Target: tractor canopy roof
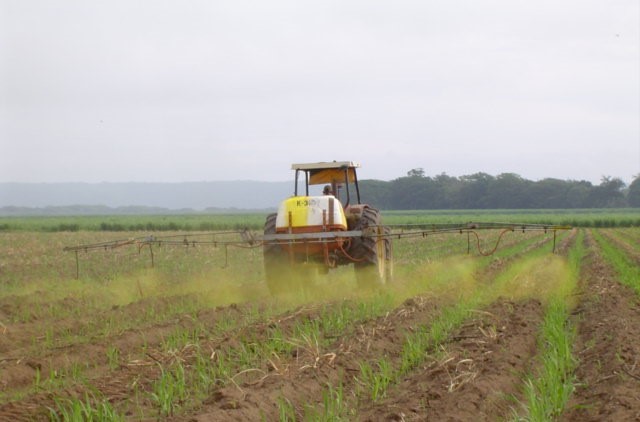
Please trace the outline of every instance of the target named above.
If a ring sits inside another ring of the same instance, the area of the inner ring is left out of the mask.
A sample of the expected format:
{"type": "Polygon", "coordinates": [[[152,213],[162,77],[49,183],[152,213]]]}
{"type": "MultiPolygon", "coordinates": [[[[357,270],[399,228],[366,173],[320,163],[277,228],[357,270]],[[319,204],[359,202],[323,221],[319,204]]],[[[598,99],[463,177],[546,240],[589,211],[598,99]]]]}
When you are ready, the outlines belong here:
{"type": "Polygon", "coordinates": [[[360,164],[352,161],[335,161],[331,162],[324,162],[297,164],[292,164],[292,169],[298,171],[304,171],[309,173],[309,185],[312,185],[337,182],[341,183],[345,181],[345,171],[348,171],[348,182],[353,182],[356,180],[355,169],[361,166],[360,164]]]}

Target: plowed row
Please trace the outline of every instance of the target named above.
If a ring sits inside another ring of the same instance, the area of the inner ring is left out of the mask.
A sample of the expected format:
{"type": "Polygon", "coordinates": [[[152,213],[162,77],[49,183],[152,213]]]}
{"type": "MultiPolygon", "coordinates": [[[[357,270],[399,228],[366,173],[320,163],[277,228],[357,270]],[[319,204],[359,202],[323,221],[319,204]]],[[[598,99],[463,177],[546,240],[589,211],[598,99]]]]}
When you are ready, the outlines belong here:
{"type": "MultiPolygon", "coordinates": [[[[34,296],[13,294],[0,299],[0,420],[47,420],[71,398],[109,404],[127,420],[166,418],[174,420],[222,421],[233,420],[319,420],[331,415],[348,420],[502,420],[525,415],[524,379],[538,370],[540,325],[544,317],[546,296],[540,292],[554,285],[548,278],[558,258],[549,256],[549,237],[532,237],[521,249],[516,242],[503,244],[500,255],[488,258],[461,257],[435,265],[416,251],[395,257],[412,270],[399,270],[399,286],[391,286],[389,293],[343,299],[331,298],[284,303],[270,299],[250,303],[213,307],[200,303],[196,294],[150,297],[124,305],[92,308],[92,315],[83,314],[84,302],[69,296],[49,305],[74,310],[53,321],[42,316],[29,320],[18,318],[25,306],[34,306],[34,296]],[[436,324],[460,303],[473,303],[459,322],[449,327],[443,340],[427,344],[419,362],[405,371],[400,371],[407,338],[436,324]],[[191,388],[199,382],[197,367],[218,367],[229,364],[229,372],[218,372],[198,390],[173,398],[173,406],[164,411],[154,397],[160,378],[181,368],[191,388]],[[370,384],[363,374],[363,364],[378,369],[383,358],[395,373],[379,396],[372,397],[370,384]],[[442,284],[420,292],[409,276],[434,277],[428,267],[443,272],[442,284]]],[[[587,232],[588,255],[581,264],[578,290],[571,298],[576,302],[570,323],[576,327],[576,389],[560,419],[573,420],[640,420],[640,308],[638,298],[630,289],[618,283],[615,271],[600,255],[598,245],[587,232]]],[[[608,237],[630,256],[636,257],[627,237],[612,234],[608,237]]],[[[558,251],[564,257],[576,239],[574,232],[565,237],[558,251]]]]}

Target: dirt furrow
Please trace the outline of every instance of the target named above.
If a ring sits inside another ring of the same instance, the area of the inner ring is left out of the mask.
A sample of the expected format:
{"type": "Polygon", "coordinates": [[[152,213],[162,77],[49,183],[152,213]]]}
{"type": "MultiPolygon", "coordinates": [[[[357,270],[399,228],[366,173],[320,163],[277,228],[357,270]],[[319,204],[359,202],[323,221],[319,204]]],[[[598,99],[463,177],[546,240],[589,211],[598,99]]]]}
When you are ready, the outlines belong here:
{"type": "Polygon", "coordinates": [[[629,239],[623,239],[619,234],[609,231],[601,230],[600,232],[606,239],[608,241],[618,249],[623,250],[626,255],[638,265],[640,266],[640,253],[637,249],[637,245],[635,248],[631,243],[628,243],[632,241],[629,239]]]}
{"type": "MultiPolygon", "coordinates": [[[[338,336],[330,345],[310,339],[298,343],[291,354],[267,356],[253,368],[244,368],[221,382],[201,407],[184,416],[184,420],[233,420],[278,419],[278,401],[287,400],[299,416],[304,416],[308,405],[318,406],[328,385],[342,385],[351,402],[356,403],[354,396],[360,387],[358,379],[361,362],[374,362],[385,356],[397,365],[406,335],[420,325],[428,325],[440,311],[440,304],[430,299],[415,296],[386,316],[358,323],[346,333],[334,333],[338,336]]],[[[526,338],[535,343],[534,329],[540,304],[536,302],[518,303],[499,301],[466,323],[446,349],[451,361],[430,361],[400,384],[397,389],[426,373],[439,380],[439,387],[448,385],[454,398],[463,393],[466,401],[490,400],[482,407],[488,415],[504,415],[508,400],[502,396],[483,396],[493,383],[504,382],[506,394],[513,394],[509,388],[514,383],[500,378],[503,371],[515,376],[526,370],[531,354],[526,338]],[[466,357],[467,349],[471,350],[472,357],[466,357]],[[480,380],[488,380],[485,388],[480,380]]],[[[3,376],[13,370],[2,368],[0,374],[10,390],[15,388],[19,379],[33,381],[36,371],[44,372],[57,366],[66,367],[76,361],[93,361],[95,366],[85,374],[88,386],[74,383],[56,390],[55,397],[72,396],[81,397],[87,389],[94,389],[117,405],[126,402],[136,391],[140,393],[142,403],[137,403],[147,416],[158,414],[148,397],[153,381],[158,379],[161,365],[169,366],[173,362],[180,362],[188,369],[193,363],[194,357],[188,349],[168,352],[160,346],[169,331],[180,326],[191,327],[190,318],[165,320],[162,324],[145,327],[144,332],[126,332],[115,335],[98,344],[76,345],[51,351],[50,355],[20,361],[15,380],[3,376]],[[112,370],[107,363],[107,347],[115,345],[120,351],[120,367],[112,370]]],[[[298,322],[318,318],[321,307],[331,305],[322,304],[285,313],[268,321],[255,322],[226,332],[221,338],[204,338],[200,343],[203,348],[217,353],[240,346],[243,341],[259,342],[267,340],[271,327],[278,327],[287,335],[298,322]]],[[[27,419],[46,418],[46,406],[53,406],[53,395],[43,391],[17,401],[0,406],[0,420],[20,415],[27,419]]],[[[514,257],[500,259],[476,275],[488,284],[514,257]]],[[[223,310],[206,310],[196,316],[197,324],[213,327],[223,310]]],[[[441,399],[430,398],[433,413],[445,415],[450,404],[444,394],[441,399]]],[[[361,402],[363,416],[376,418],[378,406],[361,402]]],[[[542,240],[529,247],[524,253],[547,242],[542,240]]],[[[117,408],[131,413],[132,406],[126,405],[117,408]]],[[[237,311],[241,314],[249,310],[240,306],[237,311]]]]}
{"type": "Polygon", "coordinates": [[[268,363],[249,379],[244,378],[216,391],[195,416],[185,416],[183,420],[206,421],[255,420],[277,420],[279,413],[278,403],[285,401],[291,404],[299,416],[304,416],[307,406],[321,401],[327,385],[337,386],[342,385],[345,391],[352,391],[355,387],[355,377],[359,372],[359,363],[385,356],[392,358],[400,354],[405,335],[420,324],[428,324],[438,312],[439,307],[435,302],[419,297],[407,300],[404,304],[385,316],[360,324],[351,335],[344,336],[330,346],[320,347],[310,344],[298,350],[294,356],[284,359],[280,357],[268,363]]]}
{"type": "Polygon", "coordinates": [[[578,336],[574,354],[580,360],[576,375],[578,385],[568,405],[563,420],[570,421],[604,421],[640,420],[640,341],[640,299],[628,288],[617,282],[615,272],[602,258],[592,237],[588,235],[589,255],[581,271],[583,293],[584,297],[575,312],[578,323],[578,336]]]}
{"type": "Polygon", "coordinates": [[[358,419],[366,421],[391,420],[484,420],[491,421],[509,417],[513,407],[518,407],[513,397],[518,397],[523,377],[530,369],[536,354],[536,334],[543,315],[540,302],[533,300],[518,302],[499,300],[481,311],[452,336],[450,341],[422,367],[408,375],[402,382],[389,391],[388,397],[379,403],[364,403],[358,413],[358,419]]]}
{"type": "MultiPolygon", "coordinates": [[[[47,329],[39,327],[35,330],[24,330],[20,324],[8,325],[5,333],[0,340],[0,391],[23,388],[33,383],[38,370],[44,379],[52,370],[63,372],[73,365],[81,365],[95,373],[108,364],[108,349],[116,350],[122,359],[133,358],[139,355],[141,347],[156,348],[168,337],[179,329],[188,330],[198,326],[213,328],[220,318],[240,315],[243,311],[236,306],[204,310],[200,311],[195,318],[189,315],[177,315],[160,323],[151,322],[133,329],[128,329],[106,336],[99,336],[97,332],[82,334],[85,328],[98,320],[107,320],[112,317],[125,320],[128,314],[132,316],[150,305],[147,301],[134,303],[121,308],[105,312],[91,321],[75,321],[67,319],[62,321],[50,321],[49,325],[55,327],[56,333],[67,332],[74,340],[82,342],[55,345],[55,340],[44,346],[47,329]]],[[[160,305],[159,313],[172,304],[167,300],[156,301],[153,305],[160,305]]],[[[63,337],[52,333],[52,339],[63,337]]]]}
{"type": "MultiPolygon", "coordinates": [[[[49,349],[46,354],[19,356],[20,350],[10,352],[11,357],[0,360],[0,392],[9,392],[31,387],[33,391],[21,398],[0,405],[0,420],[12,420],[14,414],[21,414],[27,420],[42,418],[46,419],[47,407],[54,407],[53,396],[47,393],[47,383],[51,381],[65,385],[65,393],[56,396],[81,397],[88,390],[95,389],[105,396],[117,400],[124,399],[131,395],[135,386],[142,390],[158,377],[159,365],[182,357],[176,351],[166,352],[162,345],[170,335],[180,329],[188,331],[197,325],[207,330],[201,334],[211,336],[214,332],[222,338],[208,341],[219,343],[233,341],[234,334],[248,330],[262,331],[262,327],[268,323],[264,320],[226,330],[217,328],[216,324],[223,319],[228,322],[236,318],[241,322],[249,313],[250,305],[231,305],[201,311],[194,317],[187,315],[177,316],[175,320],[168,320],[134,330],[130,330],[85,344],[77,344],[49,349]],[[80,379],[72,380],[70,367],[83,367],[80,379]],[[107,351],[112,348],[118,351],[117,360],[110,363],[107,351]],[[35,387],[38,372],[40,376],[40,387],[35,387]],[[92,387],[87,387],[84,380],[92,387]]],[[[143,304],[131,304],[135,309],[143,304]]]]}
{"type": "MultiPolygon", "coordinates": [[[[353,401],[360,387],[360,364],[364,362],[374,362],[383,357],[398,365],[406,335],[420,326],[428,326],[440,312],[440,306],[431,299],[416,297],[407,301],[387,316],[361,325],[354,335],[342,337],[330,347],[323,349],[308,348],[301,350],[302,354],[258,370],[253,379],[231,385],[217,391],[196,415],[185,420],[215,421],[230,420],[247,420],[265,417],[269,420],[276,419],[283,402],[288,403],[299,417],[304,417],[311,407],[319,407],[328,386],[342,387],[346,399],[353,401]]],[[[515,303],[500,301],[487,310],[478,312],[479,317],[469,321],[457,336],[461,346],[453,349],[452,353],[457,356],[464,354],[469,342],[476,344],[477,354],[472,360],[463,362],[457,369],[462,370],[465,365],[480,365],[489,380],[504,377],[509,387],[503,390],[514,395],[521,382],[522,373],[528,369],[529,361],[535,353],[536,330],[541,317],[541,306],[539,302],[515,303]]],[[[518,256],[545,244],[549,240],[541,240],[516,256],[498,260],[475,276],[483,283],[490,283],[493,278],[518,256]]],[[[491,397],[495,403],[487,408],[487,414],[495,415],[504,410],[506,398],[491,397]]],[[[489,381],[485,386],[473,387],[486,392],[477,394],[478,402],[486,400],[495,390],[489,381]]],[[[377,410],[364,409],[365,416],[374,420],[385,415],[377,414],[377,410]]],[[[410,386],[410,390],[399,388],[398,399],[413,394],[410,386]]],[[[450,370],[449,363],[445,367],[443,374],[450,370]]]]}
{"type": "MultiPolygon", "coordinates": [[[[174,330],[188,324],[189,318],[183,318],[188,321],[165,322],[158,326],[148,327],[143,331],[128,332],[110,339],[110,343],[95,345],[78,346],[65,350],[59,350],[55,363],[70,365],[69,356],[81,356],[82,352],[87,352],[86,347],[93,347],[98,350],[85,356],[85,360],[93,357],[99,360],[106,360],[106,345],[128,345],[120,350],[122,358],[117,368],[111,369],[105,361],[85,374],[91,391],[95,390],[129,414],[133,414],[131,406],[121,403],[126,401],[137,391],[143,393],[136,404],[138,411],[142,410],[155,414],[154,405],[149,398],[152,383],[157,380],[161,372],[161,367],[167,368],[178,361],[187,368],[195,361],[194,344],[188,344],[180,350],[163,350],[162,343],[168,333],[167,328],[174,330]]],[[[242,346],[242,342],[256,343],[267,341],[271,327],[276,327],[287,336],[291,335],[295,326],[301,322],[316,320],[322,312],[340,305],[337,303],[306,305],[270,318],[264,317],[249,323],[245,321],[237,327],[217,332],[217,336],[200,339],[199,344],[203,350],[213,351],[217,354],[242,346]]],[[[46,419],[47,407],[53,407],[54,403],[51,395],[45,393],[37,392],[21,399],[0,406],[0,420],[10,415],[21,414],[27,419],[46,419]]],[[[201,311],[196,318],[199,324],[209,329],[209,333],[215,332],[216,321],[235,315],[242,320],[249,315],[251,305],[234,305],[201,311]]],[[[4,374],[18,374],[22,380],[33,382],[36,370],[41,370],[46,376],[45,368],[56,368],[51,361],[38,367],[40,361],[35,361],[30,365],[22,362],[14,368],[4,371],[4,374]]],[[[62,396],[75,397],[82,397],[87,387],[72,382],[62,396]]],[[[313,350],[312,344],[301,344],[297,351],[300,356],[296,356],[295,360],[300,361],[305,353],[313,350]]],[[[239,374],[232,380],[227,380],[233,385],[253,378],[239,374]]],[[[279,365],[279,357],[272,356],[264,368],[265,372],[272,369],[269,365],[279,365]]],[[[16,387],[16,379],[13,384],[9,383],[12,388],[16,387]]],[[[249,375],[253,375],[254,371],[248,371],[249,375]]]]}

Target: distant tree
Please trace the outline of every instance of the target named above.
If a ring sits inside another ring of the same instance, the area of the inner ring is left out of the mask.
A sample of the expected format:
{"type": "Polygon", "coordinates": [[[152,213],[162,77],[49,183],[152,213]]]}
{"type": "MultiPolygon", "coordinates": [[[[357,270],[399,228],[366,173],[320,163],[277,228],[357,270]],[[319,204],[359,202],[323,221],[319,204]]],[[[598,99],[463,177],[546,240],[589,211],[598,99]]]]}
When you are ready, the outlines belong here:
{"type": "Polygon", "coordinates": [[[395,209],[430,209],[429,202],[429,198],[427,181],[431,180],[421,176],[413,175],[396,179],[391,182],[391,187],[389,197],[395,209]]]}
{"type": "Polygon", "coordinates": [[[489,206],[487,194],[491,186],[495,181],[495,177],[486,173],[481,172],[470,175],[462,176],[459,179],[461,184],[456,194],[456,208],[465,209],[484,209],[489,208],[489,206]]]}
{"type": "Polygon", "coordinates": [[[634,207],[640,207],[640,174],[635,177],[635,178],[631,183],[628,190],[627,197],[627,201],[629,206],[634,207]]]}
{"type": "Polygon", "coordinates": [[[531,208],[532,205],[531,200],[527,193],[532,182],[523,178],[515,173],[504,173],[497,176],[495,180],[489,187],[487,195],[488,206],[491,208],[509,209],[520,208],[531,208]]]}
{"type": "Polygon", "coordinates": [[[419,177],[424,178],[425,176],[425,172],[423,168],[414,168],[407,172],[407,177],[419,177]]]}
{"type": "Polygon", "coordinates": [[[626,205],[626,201],[622,190],[625,186],[625,184],[621,179],[608,176],[602,176],[600,184],[592,189],[589,199],[589,207],[602,208],[622,207],[626,205]]]}
{"type": "Polygon", "coordinates": [[[418,195],[420,195],[420,202],[422,202],[427,209],[440,209],[447,208],[446,202],[445,191],[442,179],[437,179],[440,177],[436,175],[436,178],[426,177],[422,179],[424,180],[419,189],[418,195]]]}
{"type": "Polygon", "coordinates": [[[416,168],[408,172],[406,176],[388,182],[370,180],[361,182],[361,192],[366,202],[383,209],[481,209],[496,208],[500,209],[555,208],[596,208],[633,206],[640,207],[640,174],[626,190],[623,180],[609,176],[603,177],[599,186],[595,186],[589,181],[566,181],[558,179],[548,178],[537,181],[527,180],[514,173],[504,173],[495,177],[485,173],[454,177],[442,173],[433,177],[426,176],[422,168],[416,168]]]}
{"type": "Polygon", "coordinates": [[[572,181],[566,195],[567,208],[585,208],[589,207],[589,202],[588,204],[590,194],[593,187],[592,183],[588,181],[572,181]]]}
{"type": "Polygon", "coordinates": [[[570,182],[551,178],[547,178],[534,183],[530,187],[528,194],[532,207],[537,208],[568,208],[567,193],[570,187],[570,182]]]}
{"type": "Polygon", "coordinates": [[[458,193],[462,187],[462,182],[456,177],[450,176],[443,172],[435,177],[434,180],[439,191],[439,195],[441,200],[437,207],[440,209],[450,209],[459,207],[457,201],[459,197],[458,193]]]}
{"type": "Polygon", "coordinates": [[[391,186],[389,182],[377,180],[363,180],[359,182],[361,197],[365,203],[370,204],[377,208],[384,209],[389,209],[393,208],[390,202],[389,194],[391,186]]]}

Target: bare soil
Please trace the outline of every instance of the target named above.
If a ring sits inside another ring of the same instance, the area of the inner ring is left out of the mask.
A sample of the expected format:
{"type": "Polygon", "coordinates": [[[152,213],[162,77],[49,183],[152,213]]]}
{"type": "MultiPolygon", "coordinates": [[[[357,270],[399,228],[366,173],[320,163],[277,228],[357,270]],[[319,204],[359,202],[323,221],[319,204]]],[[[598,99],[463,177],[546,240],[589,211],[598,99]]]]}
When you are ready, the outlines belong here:
{"type": "MultiPolygon", "coordinates": [[[[459,329],[455,330],[442,346],[427,352],[423,363],[389,386],[386,396],[374,403],[364,389],[360,373],[360,364],[385,357],[395,368],[399,367],[403,344],[408,333],[432,323],[448,304],[431,297],[415,296],[381,317],[358,322],[344,333],[298,345],[291,354],[271,356],[253,368],[239,372],[212,391],[197,408],[186,408],[169,419],[187,421],[278,420],[283,402],[288,404],[299,418],[321,409],[328,385],[341,388],[348,418],[365,421],[445,420],[450,421],[487,420],[505,420],[522,413],[523,378],[537,366],[538,335],[544,312],[544,306],[537,300],[514,301],[500,298],[482,309],[475,309],[459,329]]],[[[312,321],[319,317],[320,305],[309,305],[258,320],[246,321],[222,331],[216,328],[220,322],[235,318],[239,321],[250,312],[248,304],[202,310],[195,315],[178,315],[172,319],[89,339],[85,343],[43,347],[47,321],[34,320],[0,326],[0,420],[47,420],[50,407],[55,407],[54,395],[46,389],[33,389],[38,372],[43,380],[53,371],[69,370],[80,363],[85,366],[83,377],[129,419],[138,420],[142,409],[146,418],[155,418],[157,413],[149,396],[152,384],[160,375],[160,366],[180,361],[187,367],[193,363],[193,350],[188,347],[167,352],[162,343],[177,328],[205,327],[201,345],[209,350],[220,351],[238,346],[240,340],[249,338],[256,342],[267,340],[269,329],[277,325],[287,334],[301,321],[312,321]],[[108,350],[115,347],[121,352],[116,369],[109,363],[108,350]]],[[[616,281],[616,274],[603,260],[593,239],[587,236],[589,255],[582,265],[580,287],[573,318],[578,330],[574,355],[580,360],[576,371],[577,387],[562,418],[567,421],[640,420],[640,302],[633,292],[616,281]]],[[[125,306],[106,310],[90,318],[66,318],[56,321],[52,334],[56,339],[66,333],[80,332],[97,319],[134,317],[150,305],[144,301],[125,306]]],[[[11,320],[23,305],[6,297],[0,304],[0,321],[11,320]]],[[[89,388],[79,381],[59,390],[55,395],[83,397],[89,388]]],[[[506,265],[505,261],[497,260],[477,276],[484,281],[490,280],[506,265]]],[[[567,251],[572,235],[559,246],[560,253],[567,251]]],[[[171,306],[171,298],[155,303],[159,308],[171,306]]]]}
{"type": "Polygon", "coordinates": [[[536,354],[536,332],[542,317],[542,305],[534,300],[516,303],[500,299],[487,308],[478,312],[476,317],[469,321],[453,336],[440,353],[408,376],[392,390],[386,399],[377,404],[364,404],[359,413],[359,419],[369,421],[390,420],[394,421],[409,420],[501,420],[509,416],[517,406],[522,379],[530,369],[536,354]]]}
{"type": "Polygon", "coordinates": [[[582,270],[583,278],[582,282],[583,298],[574,313],[578,322],[578,337],[574,354],[580,361],[576,374],[578,385],[562,420],[573,421],[625,421],[640,420],[640,299],[630,289],[616,282],[616,276],[612,269],[604,263],[595,246],[592,238],[588,238],[591,252],[582,270]]]}

